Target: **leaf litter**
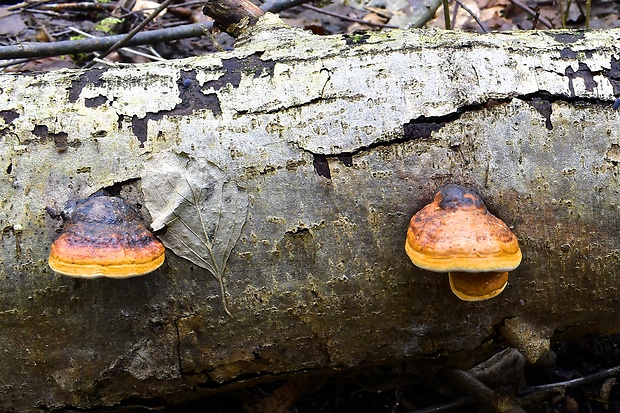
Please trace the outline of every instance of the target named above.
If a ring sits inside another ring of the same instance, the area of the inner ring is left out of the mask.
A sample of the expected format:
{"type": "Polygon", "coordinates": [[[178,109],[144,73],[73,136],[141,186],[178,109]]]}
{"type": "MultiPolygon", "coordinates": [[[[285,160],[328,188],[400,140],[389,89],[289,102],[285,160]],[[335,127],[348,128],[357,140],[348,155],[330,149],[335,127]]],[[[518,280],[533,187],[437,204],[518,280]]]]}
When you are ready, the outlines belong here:
{"type": "Polygon", "coordinates": [[[204,158],[196,158],[184,153],[178,154],[172,151],[164,151],[154,155],[146,161],[142,177],[142,186],[146,205],[153,219],[152,228],[156,231],[166,227],[166,231],[160,237],[165,246],[176,254],[209,271],[219,284],[221,299],[224,310],[229,316],[233,317],[227,305],[227,292],[225,280],[226,265],[232,251],[240,236],[242,228],[247,218],[248,204],[248,195],[246,190],[238,185],[224,170],[214,163],[204,158]]]}

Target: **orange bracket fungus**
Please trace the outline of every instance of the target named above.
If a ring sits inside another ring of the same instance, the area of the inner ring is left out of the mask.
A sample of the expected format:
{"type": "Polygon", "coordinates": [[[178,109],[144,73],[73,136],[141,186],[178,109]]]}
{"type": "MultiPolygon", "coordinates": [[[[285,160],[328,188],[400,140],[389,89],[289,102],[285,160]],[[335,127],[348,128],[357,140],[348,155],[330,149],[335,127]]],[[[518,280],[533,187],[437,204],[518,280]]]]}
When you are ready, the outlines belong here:
{"type": "Polygon", "coordinates": [[[106,196],[93,196],[77,203],[70,212],[61,234],[52,244],[49,259],[49,266],[56,272],[73,277],[90,278],[106,277],[117,278],[124,278],[142,275],[154,271],[165,261],[165,250],[163,244],[153,235],[142,221],[136,211],[121,198],[106,196]]]}
{"type": "Polygon", "coordinates": [[[458,298],[467,301],[476,301],[485,300],[496,296],[504,290],[508,280],[508,271],[514,270],[520,264],[522,256],[516,237],[504,222],[488,212],[484,203],[475,189],[452,184],[440,188],[436,194],[432,203],[425,206],[412,217],[408,228],[405,246],[406,253],[414,264],[423,269],[435,272],[448,272],[451,289],[458,298]]]}

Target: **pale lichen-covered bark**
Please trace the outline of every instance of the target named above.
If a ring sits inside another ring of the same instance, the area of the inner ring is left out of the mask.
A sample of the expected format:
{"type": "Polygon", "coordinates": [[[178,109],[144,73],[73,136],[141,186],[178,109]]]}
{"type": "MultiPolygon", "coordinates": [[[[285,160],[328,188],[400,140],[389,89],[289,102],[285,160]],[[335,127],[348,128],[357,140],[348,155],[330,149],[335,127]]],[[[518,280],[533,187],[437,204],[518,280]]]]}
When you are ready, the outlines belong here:
{"type": "Polygon", "coordinates": [[[182,400],[239,380],[323,368],[345,368],[367,362],[490,351],[496,334],[504,334],[533,361],[543,352],[554,332],[618,331],[617,283],[620,266],[619,212],[620,112],[611,106],[620,94],[620,30],[583,32],[561,31],[479,35],[431,30],[319,37],[280,26],[270,17],[259,23],[258,30],[233,51],[178,61],[121,68],[0,76],[0,192],[1,198],[0,337],[0,410],[26,411],[67,406],[89,408],[151,398],[182,400]],[[169,249],[165,266],[151,275],[127,280],[77,280],[54,274],[46,265],[49,246],[62,222],[47,212],[106,187],[120,191],[148,217],[149,200],[163,195],[153,173],[170,155],[213,166],[248,197],[242,229],[223,271],[225,302],[213,273],[169,249]],[[420,271],[411,264],[402,250],[409,217],[431,199],[435,188],[449,181],[477,187],[491,211],[510,225],[520,240],[524,258],[505,291],[495,299],[478,303],[461,302],[449,291],[447,276],[420,271]]]}

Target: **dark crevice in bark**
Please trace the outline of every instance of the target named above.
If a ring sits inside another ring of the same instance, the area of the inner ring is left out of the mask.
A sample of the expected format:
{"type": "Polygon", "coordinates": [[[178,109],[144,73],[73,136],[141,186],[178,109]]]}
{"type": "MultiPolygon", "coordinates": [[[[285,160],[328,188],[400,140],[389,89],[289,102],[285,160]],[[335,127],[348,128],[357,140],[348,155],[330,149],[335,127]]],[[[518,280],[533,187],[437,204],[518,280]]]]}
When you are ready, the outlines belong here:
{"type": "Polygon", "coordinates": [[[325,154],[317,154],[303,148],[301,149],[314,156],[315,171],[321,176],[330,177],[328,161],[332,159],[337,159],[348,167],[353,166],[355,157],[373,150],[397,144],[420,140],[431,139],[433,133],[442,129],[446,124],[458,120],[463,114],[485,110],[507,104],[513,99],[519,99],[525,101],[538,111],[545,119],[545,126],[550,130],[554,129],[551,120],[552,104],[556,102],[564,102],[575,105],[590,105],[613,106],[614,103],[594,98],[572,97],[553,95],[546,91],[542,90],[530,94],[515,96],[503,99],[490,99],[481,103],[463,106],[452,112],[444,115],[428,117],[421,116],[410,121],[403,125],[403,133],[399,137],[377,141],[367,145],[361,146],[352,151],[347,151],[325,154]]]}
{"type": "Polygon", "coordinates": [[[574,97],[562,95],[555,95],[545,90],[540,90],[532,93],[516,96],[514,98],[519,99],[528,103],[529,103],[538,110],[541,115],[546,116],[532,102],[536,100],[541,105],[552,104],[558,102],[562,102],[576,106],[607,106],[612,107],[614,102],[600,99],[598,98],[589,98],[581,96],[574,96],[574,97]]]}
{"type": "MultiPolygon", "coordinates": [[[[235,114],[239,116],[242,115],[248,115],[281,114],[285,114],[290,111],[296,111],[300,108],[304,108],[312,105],[318,103],[327,104],[341,100],[341,99],[336,97],[326,98],[320,96],[298,104],[292,104],[285,107],[277,106],[267,109],[261,109],[253,111],[247,110],[236,110],[235,114]]],[[[351,96],[350,99],[355,99],[357,96],[351,96]]],[[[321,96],[323,93],[321,91],[321,96]]],[[[362,98],[361,96],[358,98],[362,98]]]]}
{"type": "Polygon", "coordinates": [[[314,154],[313,164],[315,172],[320,176],[331,180],[331,173],[328,160],[326,155],[320,154],[314,154]]]}
{"type": "Polygon", "coordinates": [[[125,187],[129,186],[133,186],[139,183],[140,178],[132,178],[117,182],[110,185],[100,188],[95,194],[99,193],[103,193],[107,196],[118,197],[122,197],[122,192],[125,187]]]}
{"type": "Polygon", "coordinates": [[[353,166],[352,157],[351,155],[336,155],[337,159],[345,166],[347,167],[351,167],[353,166]]]}
{"type": "Polygon", "coordinates": [[[526,100],[527,103],[538,111],[546,120],[545,125],[548,130],[553,130],[553,125],[551,121],[552,105],[550,101],[542,99],[539,97],[533,97],[532,99],[526,100]]]}
{"type": "Polygon", "coordinates": [[[377,141],[367,145],[361,146],[352,151],[343,151],[335,153],[323,154],[318,154],[303,148],[301,149],[315,157],[314,160],[315,171],[321,176],[331,178],[328,162],[329,159],[336,159],[347,167],[352,167],[354,164],[354,158],[359,155],[377,149],[390,146],[396,144],[419,140],[424,140],[432,138],[432,133],[440,130],[448,123],[458,120],[463,114],[488,109],[495,106],[506,104],[512,99],[508,98],[503,100],[491,99],[483,103],[463,106],[455,111],[444,115],[427,117],[423,116],[413,119],[403,125],[403,130],[402,134],[391,139],[377,141]]]}

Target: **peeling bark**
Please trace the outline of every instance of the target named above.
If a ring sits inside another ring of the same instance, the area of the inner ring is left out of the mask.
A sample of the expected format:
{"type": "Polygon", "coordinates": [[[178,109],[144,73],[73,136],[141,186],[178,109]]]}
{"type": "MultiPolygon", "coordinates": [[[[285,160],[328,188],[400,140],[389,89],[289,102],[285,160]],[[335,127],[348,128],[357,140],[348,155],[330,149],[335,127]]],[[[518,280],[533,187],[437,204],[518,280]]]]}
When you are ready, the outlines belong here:
{"type": "Polygon", "coordinates": [[[117,405],[138,399],[178,401],[248,382],[300,371],[343,368],[389,360],[444,356],[464,358],[492,351],[500,334],[510,339],[534,362],[554,336],[593,331],[618,332],[619,216],[620,113],[613,105],[620,93],[620,30],[505,33],[482,35],[432,30],[320,37],[284,27],[268,15],[235,51],[172,62],[118,68],[0,76],[0,170],[1,174],[0,303],[1,344],[0,411],[34,411],[72,406],[83,409],[117,405]],[[151,275],[127,280],[76,280],[55,274],[46,266],[49,247],[62,223],[47,212],[106,187],[127,199],[150,221],[141,181],[163,150],[210,161],[248,192],[248,217],[227,263],[225,279],[230,318],[224,311],[217,282],[208,271],[168,251],[165,266],[151,275]],[[461,302],[450,293],[447,276],[418,270],[402,251],[409,217],[430,200],[436,188],[450,181],[478,188],[491,212],[509,224],[521,242],[524,260],[510,275],[509,286],[497,299],[476,303],[461,302]]]}

